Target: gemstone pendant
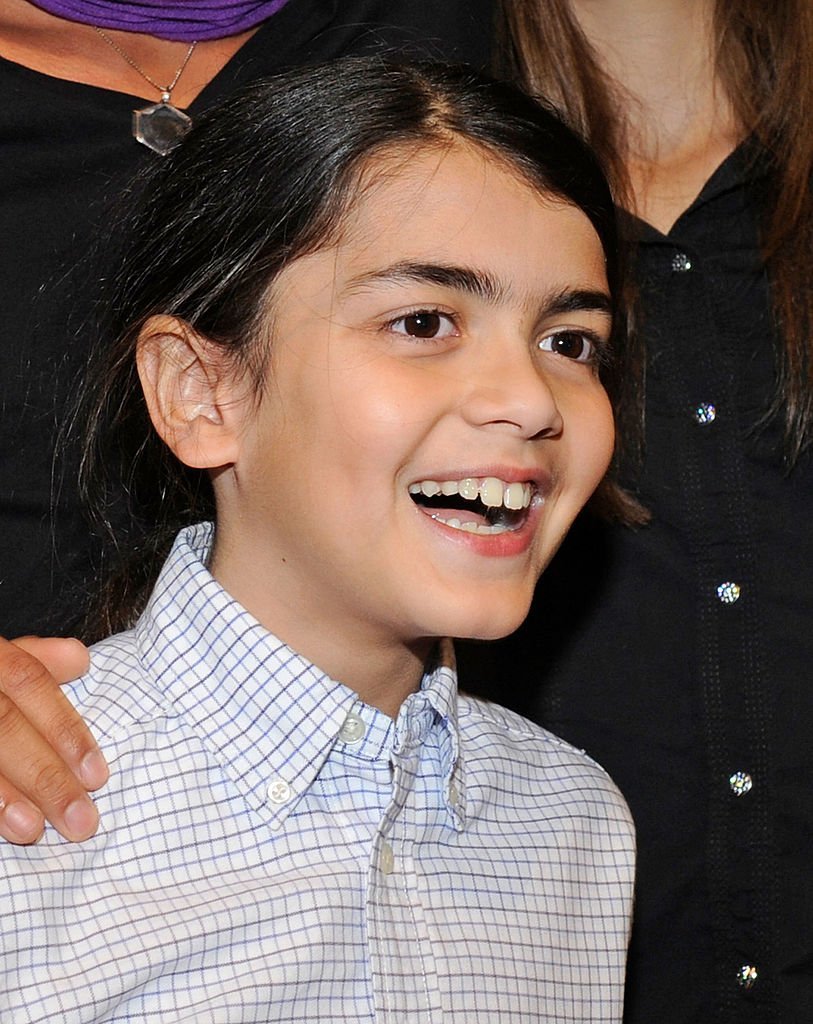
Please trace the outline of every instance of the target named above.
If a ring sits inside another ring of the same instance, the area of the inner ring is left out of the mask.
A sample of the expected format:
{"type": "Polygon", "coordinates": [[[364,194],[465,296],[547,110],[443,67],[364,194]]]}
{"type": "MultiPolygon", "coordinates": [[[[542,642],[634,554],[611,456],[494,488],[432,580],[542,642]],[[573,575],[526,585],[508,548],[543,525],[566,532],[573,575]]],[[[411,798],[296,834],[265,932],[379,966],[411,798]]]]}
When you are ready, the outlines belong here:
{"type": "Polygon", "coordinates": [[[136,140],[162,156],[166,156],[179,145],[192,126],[191,118],[167,101],[167,94],[159,103],[133,111],[133,135],[136,140]]]}

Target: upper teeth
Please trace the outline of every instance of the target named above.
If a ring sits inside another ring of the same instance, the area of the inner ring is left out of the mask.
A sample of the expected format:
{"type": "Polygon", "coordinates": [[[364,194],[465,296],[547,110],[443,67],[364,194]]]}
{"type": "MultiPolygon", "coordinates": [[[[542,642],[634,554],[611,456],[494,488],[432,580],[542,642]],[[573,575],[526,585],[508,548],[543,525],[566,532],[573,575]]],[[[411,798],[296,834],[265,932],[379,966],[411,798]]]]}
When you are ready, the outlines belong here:
{"type": "Polygon", "coordinates": [[[482,479],[470,478],[443,481],[425,480],[411,484],[408,489],[410,494],[422,494],[427,497],[434,497],[440,494],[447,496],[458,494],[466,500],[475,500],[479,498],[486,507],[504,507],[511,510],[518,510],[526,508],[530,505],[533,494],[532,484],[519,482],[507,483],[495,477],[487,477],[482,479]]]}

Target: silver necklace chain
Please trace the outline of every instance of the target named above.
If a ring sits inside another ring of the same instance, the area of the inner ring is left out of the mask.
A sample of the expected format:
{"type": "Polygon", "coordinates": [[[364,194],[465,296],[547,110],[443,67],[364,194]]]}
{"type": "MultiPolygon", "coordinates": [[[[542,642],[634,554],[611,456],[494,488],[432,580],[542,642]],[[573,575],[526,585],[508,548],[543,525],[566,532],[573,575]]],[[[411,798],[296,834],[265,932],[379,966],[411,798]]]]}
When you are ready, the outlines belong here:
{"type": "Polygon", "coordinates": [[[164,103],[169,103],[172,91],[176,86],[188,64],[197,45],[197,40],[191,42],[184,57],[171,82],[164,87],[156,81],[136,63],[134,59],[124,50],[115,41],[107,32],[97,26],[93,26],[94,30],[101,36],[103,40],[123,58],[130,67],[152,86],[160,92],[164,103]]]}

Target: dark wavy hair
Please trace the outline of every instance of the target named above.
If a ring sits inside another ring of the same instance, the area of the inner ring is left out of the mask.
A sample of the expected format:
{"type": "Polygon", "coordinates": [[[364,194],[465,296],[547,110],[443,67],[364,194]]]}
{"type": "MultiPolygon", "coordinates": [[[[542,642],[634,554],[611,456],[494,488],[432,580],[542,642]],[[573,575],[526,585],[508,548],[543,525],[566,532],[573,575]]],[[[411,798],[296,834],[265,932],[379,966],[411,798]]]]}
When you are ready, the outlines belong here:
{"type": "MultiPolygon", "coordinates": [[[[262,386],[265,359],[264,302],[273,279],[292,261],[332,243],[341,227],[365,169],[377,154],[403,146],[447,146],[459,139],[482,148],[543,194],[574,204],[588,216],[604,247],[611,294],[618,296],[620,275],[613,202],[602,171],[588,147],[552,113],[514,88],[463,69],[429,64],[383,62],[380,58],[353,58],[290,72],[252,86],[198,121],[180,147],[137,181],[122,232],[127,241],[123,260],[105,302],[108,315],[80,418],[87,426],[79,487],[112,542],[110,555],[119,565],[100,592],[86,634],[89,639],[126,627],[141,610],[174,535],[183,525],[215,516],[213,494],[207,473],[182,466],[152,429],[136,372],[135,346],[147,318],[162,313],[180,318],[217,344],[262,386]]],[[[607,481],[601,494],[604,505],[623,512],[624,493],[607,481]]],[[[616,391],[612,364],[601,369],[609,393],[616,391]]]]}

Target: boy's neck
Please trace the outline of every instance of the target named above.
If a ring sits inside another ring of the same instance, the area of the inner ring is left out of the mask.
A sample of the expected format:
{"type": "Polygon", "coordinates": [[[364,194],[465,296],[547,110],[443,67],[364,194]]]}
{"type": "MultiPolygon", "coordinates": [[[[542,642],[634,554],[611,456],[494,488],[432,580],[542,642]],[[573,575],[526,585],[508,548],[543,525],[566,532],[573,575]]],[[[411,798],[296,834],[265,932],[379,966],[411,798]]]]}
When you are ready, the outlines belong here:
{"type": "Polygon", "coordinates": [[[419,689],[426,665],[438,641],[429,639],[411,644],[359,633],[333,609],[325,609],[325,613],[312,618],[306,610],[320,605],[286,586],[284,566],[277,571],[273,595],[269,595],[268,576],[261,572],[257,564],[242,565],[233,553],[224,554],[224,547],[219,539],[208,568],[216,580],[266,628],[281,640],[328,675],[356,692],[360,699],[394,719],[407,696],[419,689]]]}
{"type": "Polygon", "coordinates": [[[574,14],[605,69],[617,86],[626,131],[625,146],[627,168],[638,213],[661,229],[666,231],[697,195],[706,180],[735,147],[741,134],[730,104],[717,77],[714,56],[713,4],[708,0],[571,0],[574,14]]]}

